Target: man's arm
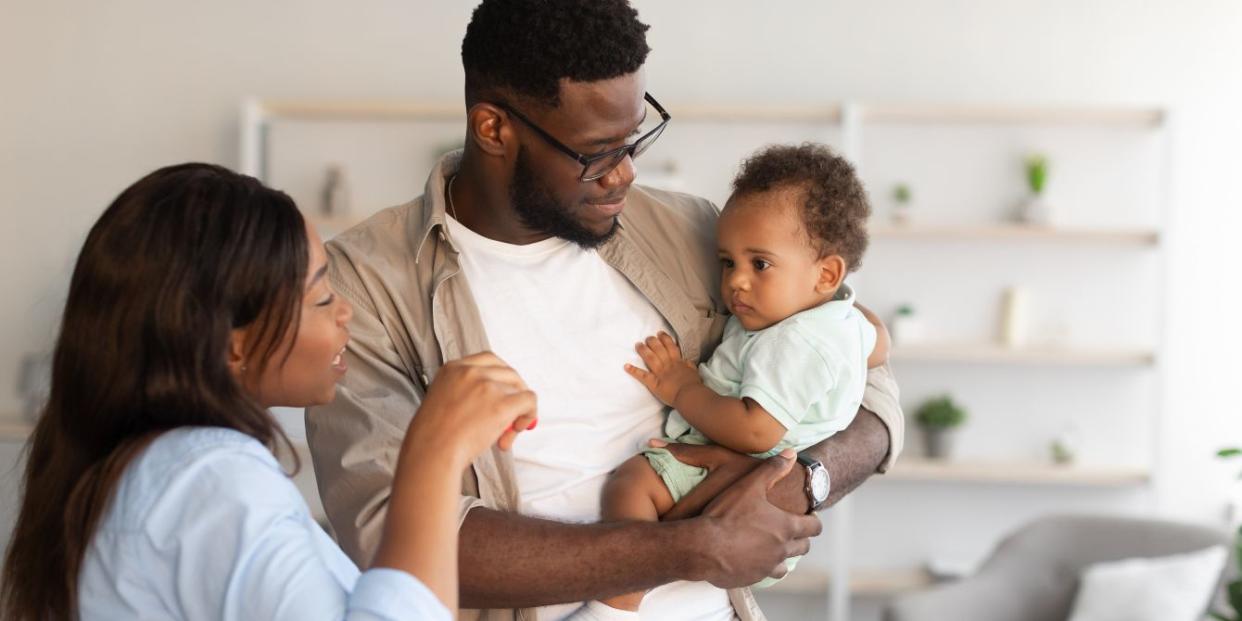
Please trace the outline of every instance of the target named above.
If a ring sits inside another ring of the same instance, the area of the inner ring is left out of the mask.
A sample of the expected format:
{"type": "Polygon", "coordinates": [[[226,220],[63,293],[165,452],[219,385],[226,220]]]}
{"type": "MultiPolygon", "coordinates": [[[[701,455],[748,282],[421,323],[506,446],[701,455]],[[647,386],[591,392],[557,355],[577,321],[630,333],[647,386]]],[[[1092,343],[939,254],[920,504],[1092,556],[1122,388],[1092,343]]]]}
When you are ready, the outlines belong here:
{"type": "MultiPolygon", "coordinates": [[[[859,412],[847,428],[804,451],[820,460],[828,470],[832,486],[824,507],[831,506],[860,485],[874,472],[884,472],[894,463],[904,445],[904,416],[899,404],[899,389],[886,363],[868,372],[866,391],[859,412]]],[[[696,515],[709,501],[751,470],[757,461],[752,458],[718,446],[670,444],[666,447],[682,462],[710,469],[708,477],[663,516],[663,520],[674,520],[696,515]]],[[[788,511],[805,513],[810,504],[805,492],[805,469],[795,469],[775,486],[770,495],[772,502],[788,511]]]]}
{"type": "Polygon", "coordinates": [[[762,462],[733,486],[707,505],[700,517],[674,522],[634,522],[599,524],[568,524],[479,508],[470,511],[460,531],[461,605],[468,608],[513,608],[598,599],[650,588],[676,580],[706,581],[723,588],[747,586],[769,575],[778,577],[784,574],[784,559],[807,552],[810,537],[821,531],[818,518],[789,514],[768,501],[769,490],[790,471],[794,461],[785,454],[762,462]]]}

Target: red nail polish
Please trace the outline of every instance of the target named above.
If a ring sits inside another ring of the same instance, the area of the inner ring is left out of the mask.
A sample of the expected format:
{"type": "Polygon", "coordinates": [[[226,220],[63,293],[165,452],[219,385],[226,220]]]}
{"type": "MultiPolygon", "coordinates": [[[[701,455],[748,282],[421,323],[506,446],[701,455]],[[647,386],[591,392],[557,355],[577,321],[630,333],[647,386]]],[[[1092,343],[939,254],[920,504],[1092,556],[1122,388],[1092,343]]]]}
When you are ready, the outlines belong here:
{"type": "Polygon", "coordinates": [[[528,431],[533,429],[537,426],[538,420],[539,419],[536,419],[531,422],[527,428],[528,431]]]}

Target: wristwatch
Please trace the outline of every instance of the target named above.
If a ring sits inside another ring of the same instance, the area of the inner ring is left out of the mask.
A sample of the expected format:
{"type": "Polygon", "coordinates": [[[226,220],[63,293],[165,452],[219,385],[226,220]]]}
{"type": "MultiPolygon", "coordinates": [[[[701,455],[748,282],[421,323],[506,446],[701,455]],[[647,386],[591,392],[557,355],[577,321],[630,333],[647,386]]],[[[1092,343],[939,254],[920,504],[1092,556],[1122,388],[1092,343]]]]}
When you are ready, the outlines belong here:
{"type": "Polygon", "coordinates": [[[808,514],[812,513],[821,508],[828,498],[831,488],[831,483],[828,471],[819,460],[804,455],[799,453],[796,460],[805,468],[806,476],[805,491],[807,495],[810,507],[808,514]]]}

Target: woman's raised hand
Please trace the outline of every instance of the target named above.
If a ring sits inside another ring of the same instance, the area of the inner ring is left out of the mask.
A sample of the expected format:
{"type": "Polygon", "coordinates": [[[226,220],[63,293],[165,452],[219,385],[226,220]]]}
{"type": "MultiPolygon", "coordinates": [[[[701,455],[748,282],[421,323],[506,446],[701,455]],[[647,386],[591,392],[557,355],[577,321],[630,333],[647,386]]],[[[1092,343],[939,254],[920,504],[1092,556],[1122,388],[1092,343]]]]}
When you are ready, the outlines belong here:
{"type": "Polygon", "coordinates": [[[449,449],[465,463],[495,444],[505,451],[511,447],[518,433],[534,427],[537,418],[536,397],[515,371],[491,352],[482,352],[445,364],[432,382],[407,434],[407,446],[411,441],[410,436],[418,436],[419,447],[449,449]]]}

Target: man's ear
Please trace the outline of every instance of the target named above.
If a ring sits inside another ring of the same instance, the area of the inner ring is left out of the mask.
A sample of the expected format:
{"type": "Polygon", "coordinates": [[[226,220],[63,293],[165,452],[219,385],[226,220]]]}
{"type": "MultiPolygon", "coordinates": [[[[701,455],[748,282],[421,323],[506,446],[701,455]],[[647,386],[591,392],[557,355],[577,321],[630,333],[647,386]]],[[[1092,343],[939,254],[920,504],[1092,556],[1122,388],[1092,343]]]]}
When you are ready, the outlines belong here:
{"type": "Polygon", "coordinates": [[[478,103],[470,108],[467,119],[468,131],[468,138],[476,144],[481,151],[490,155],[504,156],[509,148],[516,143],[516,137],[512,130],[512,121],[508,113],[492,103],[478,103]]]}
{"type": "Polygon", "coordinates": [[[827,294],[839,288],[843,282],[847,272],[847,264],[841,256],[833,254],[819,260],[819,278],[815,287],[816,293],[827,294]]]}

